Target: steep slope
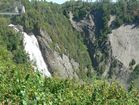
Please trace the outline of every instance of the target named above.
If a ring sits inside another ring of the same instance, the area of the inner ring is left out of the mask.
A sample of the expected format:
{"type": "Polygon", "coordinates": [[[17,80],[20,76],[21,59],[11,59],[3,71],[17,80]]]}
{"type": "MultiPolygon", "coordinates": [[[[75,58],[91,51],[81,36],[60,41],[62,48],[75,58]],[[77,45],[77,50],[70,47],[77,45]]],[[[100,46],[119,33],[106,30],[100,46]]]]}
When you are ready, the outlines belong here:
{"type": "MultiPolygon", "coordinates": [[[[129,93],[123,88],[116,83],[114,83],[110,84],[104,81],[102,81],[94,80],[93,85],[89,83],[90,84],[87,83],[81,84],[74,81],[66,80],[62,80],[51,78],[47,78],[33,71],[33,69],[29,62],[23,60],[25,59],[27,60],[26,56],[23,50],[23,40],[22,35],[9,28],[8,25],[0,24],[0,104],[5,104],[3,105],[11,104],[15,105],[22,104],[24,105],[29,104],[33,105],[38,104],[44,104],[49,105],[54,104],[64,104],[68,105],[72,104],[83,105],[93,104],[98,105],[103,103],[109,105],[114,104],[112,105],[117,105],[117,103],[124,104],[132,103],[133,104],[137,104],[139,103],[139,99],[138,92],[131,89],[129,93]],[[17,55],[15,54],[18,53],[17,55]]],[[[0,20],[3,20],[2,22],[0,21],[0,23],[3,23],[5,19],[0,18],[0,20]]]]}
{"type": "MultiPolygon", "coordinates": [[[[120,1],[117,3],[105,2],[101,1],[97,3],[88,3],[79,1],[77,2],[68,2],[62,5],[55,4],[42,1],[31,1],[23,0],[23,4],[25,5],[26,9],[26,13],[19,16],[12,17],[12,23],[19,24],[23,26],[24,30],[27,34],[33,33],[37,39],[46,64],[47,64],[49,69],[53,76],[57,76],[62,78],[79,79],[84,79],[92,77],[95,69],[98,77],[121,81],[122,83],[127,84],[129,78],[131,73],[129,69],[133,69],[135,67],[131,64],[139,60],[135,57],[137,52],[137,50],[132,53],[128,48],[126,52],[119,45],[119,38],[121,43],[130,43],[129,41],[124,41],[124,37],[125,37],[129,40],[131,37],[123,36],[121,40],[119,36],[115,38],[114,34],[120,31],[119,30],[118,26],[124,23],[133,22],[138,19],[137,11],[138,12],[137,6],[133,12],[133,6],[130,10],[129,14],[124,14],[120,11],[126,12],[128,11],[124,11],[120,1]],[[128,57],[123,57],[124,53],[126,53],[128,57]],[[116,49],[120,48],[119,53],[116,49]],[[127,68],[128,64],[133,66],[128,67],[127,68]],[[110,11],[110,7],[115,7],[113,8],[110,11]],[[112,30],[112,35],[109,35],[111,32],[112,30]],[[129,15],[133,14],[133,16],[129,15]]],[[[133,41],[129,45],[134,46],[133,41]]],[[[123,30],[126,28],[122,28],[123,30]]],[[[127,4],[130,5],[130,3],[127,4]]],[[[123,45],[126,46],[126,44],[123,45]]]]}
{"type": "MultiPolygon", "coordinates": [[[[112,30],[112,32],[109,36],[109,38],[111,45],[112,51],[112,55],[114,58],[115,59],[119,61],[120,63],[121,61],[121,65],[120,69],[121,67],[124,68],[120,71],[116,73],[116,70],[115,73],[112,65],[112,69],[110,73],[111,75],[116,74],[117,74],[117,78],[122,78],[119,80],[123,82],[122,83],[126,84],[130,84],[131,81],[134,81],[134,79],[138,78],[137,73],[135,78],[134,72],[137,72],[138,70],[139,69],[134,70],[135,67],[136,69],[136,65],[139,64],[139,55],[138,57],[139,49],[138,45],[139,43],[139,30],[138,26],[137,26],[134,24],[130,24],[126,25],[123,25],[120,27],[116,29],[112,30]],[[123,71],[123,73],[119,73],[121,72],[123,71]],[[113,74],[112,72],[113,70],[113,74]]],[[[137,82],[134,84],[138,84],[137,82]]],[[[114,63],[116,63],[115,61],[114,63]]]]}
{"type": "MultiPolygon", "coordinates": [[[[89,14],[83,19],[79,21],[77,21],[73,20],[72,16],[73,16],[72,12],[70,10],[69,15],[70,21],[74,28],[80,32],[81,32],[82,36],[84,39],[84,41],[88,49],[88,51],[90,55],[90,57],[92,61],[93,66],[97,71],[99,74],[104,76],[105,77],[108,73],[110,65],[111,59],[111,53],[110,42],[108,40],[104,40],[104,42],[99,45],[98,44],[99,39],[97,38],[98,36],[96,34],[97,31],[95,30],[99,30],[97,26],[96,27],[96,23],[98,24],[99,19],[95,19],[99,17],[95,15],[97,14],[93,12],[89,14]],[[102,52],[102,51],[106,51],[106,52],[110,58],[106,59],[105,59],[104,55],[105,56],[102,52]]],[[[98,15],[99,13],[99,12],[97,13],[98,15]]]]}
{"type": "MultiPolygon", "coordinates": [[[[64,9],[59,5],[51,3],[48,3],[44,0],[33,0],[30,2],[27,0],[22,0],[27,9],[26,13],[19,16],[13,16],[0,18],[0,104],[5,105],[13,104],[14,105],[46,105],[118,105],[139,105],[139,92],[134,89],[133,85],[129,86],[132,80],[138,85],[139,75],[139,63],[137,66],[138,60],[138,46],[135,44],[138,43],[138,28],[130,24],[121,26],[122,22],[132,22],[137,19],[139,19],[136,14],[135,18],[125,13],[126,8],[124,8],[124,15],[119,14],[114,17],[110,18],[110,11],[106,8],[110,6],[108,1],[102,0],[99,2],[93,3],[93,9],[92,7],[92,3],[89,3],[78,1],[79,5],[74,7],[74,0],[68,7],[71,9],[68,11],[64,9]],[[126,89],[124,88],[116,82],[111,82],[115,80],[130,88],[126,89]],[[17,25],[9,25],[16,30],[14,30],[7,26],[11,23],[15,24],[17,25]],[[33,66],[37,70],[38,68],[39,73],[34,72],[33,66]],[[128,60],[132,59],[128,66],[128,60]],[[51,76],[52,73],[53,78],[45,78],[51,76]],[[45,75],[47,76],[41,76],[40,72],[45,75]],[[125,18],[116,19],[122,16],[125,18]],[[94,69],[97,75],[94,76],[94,69]],[[125,57],[122,55],[127,55],[130,57],[125,57]],[[23,29],[18,27],[20,24],[23,29]],[[134,51],[133,52],[129,50],[130,48],[134,51]],[[30,60],[36,61],[32,63],[30,60]],[[110,83],[106,82],[110,79],[110,83]],[[128,49],[127,45],[131,46],[128,49]],[[82,80],[88,80],[83,82],[82,80]]],[[[137,12],[135,7],[135,11],[127,11],[130,13],[137,12]]],[[[120,9],[116,7],[118,14],[120,9]]],[[[0,0],[5,1],[9,4],[7,0],[0,0]]]]}
{"type": "MultiPolygon", "coordinates": [[[[100,6],[99,10],[98,8],[90,9],[88,13],[88,8],[86,8],[79,3],[81,2],[76,2],[73,7],[73,9],[68,8],[66,14],[70,21],[72,25],[77,31],[81,32],[82,36],[87,47],[92,61],[92,64],[99,77],[103,78],[107,78],[109,80],[114,80],[118,81],[126,87],[129,87],[131,82],[130,78],[134,75],[131,74],[134,72],[133,70],[135,66],[135,63],[138,64],[138,58],[139,60],[138,53],[138,36],[139,32],[137,24],[133,24],[121,25],[118,29],[117,24],[117,15],[108,15],[108,12],[103,10],[100,6]],[[77,20],[75,15],[79,16],[82,9],[87,9],[86,11],[86,15],[83,15],[83,17],[77,20]]],[[[93,5],[89,7],[93,7],[93,5]]]]}
{"type": "MultiPolygon", "coordinates": [[[[53,42],[52,40],[46,31],[45,32],[41,30],[40,29],[40,34],[41,35],[37,36],[37,38],[40,44],[41,50],[43,54],[45,60],[49,66],[49,68],[54,76],[56,76],[62,78],[67,78],[71,79],[76,78],[74,79],[79,79],[78,75],[77,74],[79,71],[78,72],[79,68],[79,63],[75,62],[76,61],[72,58],[71,60],[67,55],[63,54],[61,54],[58,52],[52,49],[50,46],[53,42]]],[[[58,45],[57,43],[57,47],[60,49],[58,45]]]]}
{"type": "Polygon", "coordinates": [[[31,64],[32,62],[32,66],[33,66],[35,71],[37,71],[37,70],[44,75],[48,77],[51,77],[51,75],[46,64],[44,60],[41,52],[39,46],[38,42],[36,38],[33,34],[29,35],[27,33],[23,32],[22,31],[24,30],[19,30],[18,27],[20,26],[16,26],[12,24],[10,24],[9,27],[14,28],[12,29],[16,31],[14,32],[20,33],[23,37],[23,44],[25,52],[28,54],[31,64]]]}
{"type": "Polygon", "coordinates": [[[138,56],[139,52],[139,30],[138,26],[134,25],[136,24],[132,24],[130,25],[123,25],[117,29],[112,30],[112,32],[109,36],[112,48],[112,52],[114,57],[124,64],[124,67],[125,65],[128,69],[130,63],[132,60],[133,58],[138,65],[139,61],[139,56],[138,58],[139,54],[138,56]]]}
{"type": "Polygon", "coordinates": [[[13,17],[13,23],[18,24],[23,26],[24,31],[28,34],[33,33],[37,39],[39,43],[39,45],[45,61],[48,66],[48,68],[52,74],[54,76],[61,77],[59,78],[82,79],[87,79],[87,78],[92,76],[93,70],[91,60],[90,58],[86,47],[79,32],[72,28],[72,26],[69,21],[65,16],[60,5],[44,2],[34,2],[36,1],[29,2],[25,1],[23,2],[26,7],[26,13],[20,16],[13,17]]]}

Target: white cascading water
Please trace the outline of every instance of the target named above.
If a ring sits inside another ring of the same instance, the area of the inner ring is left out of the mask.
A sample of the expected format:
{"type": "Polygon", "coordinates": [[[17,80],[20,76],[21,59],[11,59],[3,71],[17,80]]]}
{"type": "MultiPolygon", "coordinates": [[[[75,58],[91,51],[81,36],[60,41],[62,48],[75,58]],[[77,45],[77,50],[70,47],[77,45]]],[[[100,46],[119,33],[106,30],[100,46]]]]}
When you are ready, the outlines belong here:
{"type": "MultiPolygon", "coordinates": [[[[26,34],[28,33],[22,32],[23,36],[23,42],[24,48],[26,52],[29,56],[31,62],[32,62],[34,69],[39,71],[40,72],[44,75],[48,77],[52,77],[51,76],[50,72],[49,72],[46,64],[44,60],[41,52],[39,46],[37,39],[33,34],[31,35],[26,34]]],[[[15,31],[19,32],[19,29],[15,28],[17,27],[12,24],[9,25],[9,26],[14,28],[15,31]]]]}

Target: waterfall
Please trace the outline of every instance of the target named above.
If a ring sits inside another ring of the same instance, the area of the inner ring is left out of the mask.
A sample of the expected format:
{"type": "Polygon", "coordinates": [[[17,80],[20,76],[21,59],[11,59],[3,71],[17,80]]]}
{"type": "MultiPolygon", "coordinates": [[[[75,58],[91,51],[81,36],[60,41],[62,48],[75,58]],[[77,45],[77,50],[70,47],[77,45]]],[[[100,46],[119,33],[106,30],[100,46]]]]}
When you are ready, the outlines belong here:
{"type": "MultiPolygon", "coordinates": [[[[34,69],[39,71],[40,72],[44,75],[48,77],[52,77],[51,76],[50,72],[49,72],[46,64],[44,60],[41,52],[39,46],[37,39],[34,34],[28,35],[27,33],[23,32],[21,32],[23,35],[23,41],[24,49],[29,56],[29,58],[32,63],[34,69]]],[[[10,24],[9,26],[14,28],[15,31],[20,32],[18,28],[15,27],[17,26],[10,24]]]]}

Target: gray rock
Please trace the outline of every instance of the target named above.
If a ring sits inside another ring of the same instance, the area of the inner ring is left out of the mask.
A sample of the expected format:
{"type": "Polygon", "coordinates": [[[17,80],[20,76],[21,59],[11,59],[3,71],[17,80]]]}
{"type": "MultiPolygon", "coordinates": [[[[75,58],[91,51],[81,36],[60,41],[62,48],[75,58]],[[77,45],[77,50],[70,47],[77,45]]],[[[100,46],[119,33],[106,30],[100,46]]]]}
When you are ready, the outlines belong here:
{"type": "Polygon", "coordinates": [[[131,25],[123,25],[117,29],[112,30],[112,32],[109,36],[109,38],[112,48],[112,53],[114,57],[124,64],[124,66],[128,68],[129,67],[129,63],[133,60],[131,59],[134,59],[138,65],[139,61],[139,28],[133,26],[136,26],[133,24],[131,25]]]}
{"type": "Polygon", "coordinates": [[[69,15],[72,26],[78,31],[84,33],[84,35],[83,37],[85,40],[86,45],[88,48],[92,62],[94,67],[97,72],[100,71],[97,69],[101,68],[105,69],[102,71],[105,71],[101,74],[102,78],[105,78],[110,79],[113,81],[117,80],[127,88],[129,85],[130,84],[128,80],[130,76],[131,72],[131,70],[129,70],[129,64],[133,58],[136,62],[137,63],[139,63],[139,28],[135,27],[135,25],[123,25],[117,29],[113,29],[114,28],[114,26],[115,16],[110,15],[110,21],[109,19],[108,26],[112,29],[112,33],[109,35],[108,39],[104,40],[99,46],[98,43],[98,35],[97,35],[99,28],[101,29],[102,28],[97,26],[101,24],[101,21],[98,19],[101,19],[101,13],[97,12],[94,13],[92,12],[82,20],[81,20],[77,22],[73,20],[73,15],[70,11],[69,15]]]}
{"type": "MultiPolygon", "coordinates": [[[[70,79],[77,79],[77,80],[79,79],[77,74],[79,67],[79,63],[75,62],[75,60],[74,59],[70,59],[67,55],[63,54],[60,54],[52,49],[51,49],[50,45],[52,42],[52,40],[46,31],[40,30],[40,35],[37,36],[40,46],[43,56],[49,68],[50,71],[51,69],[51,72],[53,75],[54,76],[65,79],[67,78],[70,79]]],[[[57,46],[56,44],[57,48],[59,48],[58,44],[57,46]]]]}

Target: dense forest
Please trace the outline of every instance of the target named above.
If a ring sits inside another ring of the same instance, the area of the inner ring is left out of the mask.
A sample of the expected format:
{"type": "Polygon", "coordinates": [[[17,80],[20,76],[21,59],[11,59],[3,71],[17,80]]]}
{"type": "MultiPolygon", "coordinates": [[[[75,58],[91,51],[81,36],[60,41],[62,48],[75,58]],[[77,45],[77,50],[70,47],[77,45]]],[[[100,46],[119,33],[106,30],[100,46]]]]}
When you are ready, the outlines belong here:
{"type": "MultiPolygon", "coordinates": [[[[26,13],[18,16],[0,16],[0,104],[5,105],[19,105],[71,105],[139,105],[139,92],[132,84],[129,89],[126,89],[117,82],[109,82],[106,80],[101,80],[98,74],[101,71],[92,72],[95,68],[92,62],[85,43],[83,36],[76,30],[72,26],[69,21],[69,13],[71,10],[74,16],[74,20],[79,21],[81,20],[93,11],[98,11],[103,14],[101,19],[102,23],[97,32],[95,33],[98,37],[98,45],[104,41],[108,37],[107,35],[111,32],[112,28],[108,27],[108,23],[111,14],[116,16],[115,25],[114,29],[124,24],[139,23],[139,0],[118,0],[118,2],[114,3],[109,0],[100,0],[96,2],[91,3],[79,1],[74,1],[66,2],[61,5],[54,3],[49,3],[46,1],[41,1],[33,0],[30,2],[27,0],[21,0],[26,8],[26,13]],[[38,35],[40,29],[47,30],[48,33],[53,41],[50,47],[55,50],[61,54],[66,54],[70,57],[75,59],[80,65],[79,76],[84,81],[76,80],[62,80],[57,77],[47,78],[36,72],[34,72],[30,62],[29,61],[28,56],[23,49],[23,39],[21,33],[17,33],[13,30],[8,27],[10,23],[23,25],[24,31],[28,33],[32,32],[36,35],[38,35]],[[87,66],[88,71],[86,74],[84,70],[87,66]],[[56,46],[57,42],[60,48],[58,49],[56,46]]],[[[138,78],[139,70],[138,64],[132,74],[133,75],[131,79],[138,78]]],[[[0,2],[6,4],[1,6],[0,7],[0,11],[11,4],[5,0],[1,0],[0,2]]],[[[105,55],[105,51],[103,54],[105,55]]]]}
{"type": "Polygon", "coordinates": [[[125,23],[129,23],[138,22],[139,18],[139,1],[137,0],[119,0],[115,3],[110,0],[99,0],[99,1],[92,3],[82,2],[78,1],[76,2],[72,1],[70,2],[66,2],[63,6],[64,10],[64,14],[67,16],[68,11],[72,11],[74,15],[74,19],[78,21],[81,20],[91,12],[94,11],[98,11],[102,13],[102,19],[100,21],[104,22],[103,23],[101,27],[102,30],[100,30],[99,34],[103,34],[108,35],[108,34],[110,31],[110,29],[108,29],[108,22],[110,18],[110,15],[115,15],[116,17],[115,28],[120,26],[125,23]]]}

